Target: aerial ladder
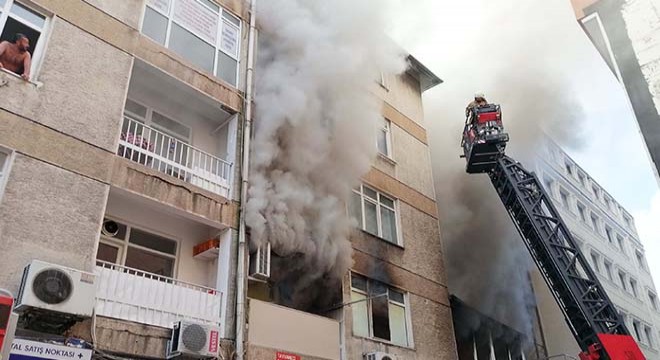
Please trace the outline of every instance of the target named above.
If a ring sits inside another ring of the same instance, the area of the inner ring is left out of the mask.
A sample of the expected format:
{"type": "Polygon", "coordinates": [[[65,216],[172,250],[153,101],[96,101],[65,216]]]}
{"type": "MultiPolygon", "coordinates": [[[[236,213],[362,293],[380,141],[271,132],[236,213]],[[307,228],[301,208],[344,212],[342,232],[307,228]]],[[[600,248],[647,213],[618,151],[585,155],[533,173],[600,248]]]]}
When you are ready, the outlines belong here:
{"type": "Polygon", "coordinates": [[[521,164],[505,154],[505,146],[509,139],[502,126],[500,105],[489,105],[468,109],[461,145],[467,162],[466,173],[486,173],[489,178],[559,306],[570,329],[582,351],[579,355],[581,360],[644,360],[644,356],[622,320],[616,308],[581,252],[576,241],[535,174],[529,171],[521,164]]]}

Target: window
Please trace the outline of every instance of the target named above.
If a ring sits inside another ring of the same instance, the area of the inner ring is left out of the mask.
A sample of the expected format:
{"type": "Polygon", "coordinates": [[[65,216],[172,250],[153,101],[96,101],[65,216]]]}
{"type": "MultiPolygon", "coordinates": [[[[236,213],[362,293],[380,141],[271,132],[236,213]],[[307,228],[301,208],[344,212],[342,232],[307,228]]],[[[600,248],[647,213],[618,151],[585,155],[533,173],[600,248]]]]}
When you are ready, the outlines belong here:
{"type": "Polygon", "coordinates": [[[594,269],[596,272],[600,272],[599,256],[595,253],[592,252],[590,255],[591,255],[592,264],[594,269]]]}
{"type": "Polygon", "coordinates": [[[654,310],[658,311],[657,296],[653,293],[650,291],[648,291],[648,296],[651,306],[654,310]]]}
{"type": "Polygon", "coordinates": [[[604,199],[606,207],[609,209],[611,209],[611,200],[607,197],[604,198],[604,199]]]}
{"type": "Polygon", "coordinates": [[[617,235],[617,244],[619,248],[623,254],[626,254],[625,246],[625,242],[623,238],[619,235],[617,235]]]}
{"type": "Polygon", "coordinates": [[[581,220],[581,221],[586,222],[586,209],[584,205],[579,202],[577,204],[578,213],[581,220]]]}
{"type": "Polygon", "coordinates": [[[164,46],[176,52],[196,65],[222,79],[233,86],[238,86],[239,58],[241,23],[239,19],[210,0],[147,0],[147,4],[142,25],[142,33],[164,46]]]}
{"type": "Polygon", "coordinates": [[[586,181],[585,181],[586,179],[584,174],[582,173],[578,173],[578,178],[581,185],[584,186],[586,185],[586,181]]]}
{"type": "Polygon", "coordinates": [[[546,192],[551,195],[552,195],[552,192],[553,180],[552,180],[549,178],[544,178],[544,183],[546,192]]]}
{"type": "Polygon", "coordinates": [[[1,200],[4,189],[5,180],[8,176],[10,160],[11,153],[0,148],[0,198],[1,200]]]}
{"type": "Polygon", "coordinates": [[[633,324],[634,334],[638,342],[643,342],[641,335],[641,325],[639,321],[635,319],[633,319],[633,324]]]}
{"type": "Polygon", "coordinates": [[[573,176],[573,167],[571,163],[567,161],[566,160],[565,165],[566,172],[569,176],[573,176]]]}
{"type": "MultiPolygon", "coordinates": [[[[165,115],[164,115],[152,108],[142,104],[134,100],[127,99],[125,105],[124,114],[129,117],[137,121],[169,135],[181,141],[189,144],[192,132],[191,128],[165,115]]],[[[130,129],[123,128],[124,133],[130,129]]]]}
{"type": "Polygon", "coordinates": [[[377,139],[377,146],[379,153],[386,156],[392,158],[391,123],[388,119],[383,119],[381,126],[378,132],[377,139]]]}
{"type": "Polygon", "coordinates": [[[97,260],[121,265],[143,271],[167,277],[174,277],[177,249],[177,242],[161,236],[106,218],[104,222],[104,230],[110,221],[117,231],[111,232],[103,231],[97,253],[97,260]]]}
{"type": "Polygon", "coordinates": [[[592,213],[590,217],[591,219],[591,223],[594,230],[594,231],[598,233],[599,232],[598,223],[598,217],[594,214],[592,213]]]}
{"type": "Polygon", "coordinates": [[[560,189],[560,194],[561,202],[564,207],[569,208],[569,196],[567,192],[563,189],[560,189]]]}
{"type": "Polygon", "coordinates": [[[630,217],[626,215],[624,215],[624,221],[626,225],[628,228],[632,228],[632,221],[630,217]]]}
{"type": "Polygon", "coordinates": [[[609,226],[605,226],[605,230],[606,236],[608,240],[609,243],[613,244],[614,239],[613,237],[612,230],[609,226]]]}
{"type": "Polygon", "coordinates": [[[398,231],[397,208],[395,200],[376,191],[366,186],[362,185],[354,190],[349,206],[350,215],[357,221],[361,229],[394,244],[400,244],[398,231]]]}
{"type": "Polygon", "coordinates": [[[644,326],[644,331],[646,339],[647,342],[650,347],[654,347],[654,344],[652,331],[650,327],[645,325],[644,326]]]}
{"type": "Polygon", "coordinates": [[[624,272],[620,271],[618,273],[620,284],[621,285],[623,289],[627,291],[626,281],[626,277],[624,272]]]}
{"type": "Polygon", "coordinates": [[[643,253],[639,250],[635,250],[636,257],[639,267],[643,269],[643,270],[647,270],[647,266],[646,266],[643,253]]]}
{"type": "Polygon", "coordinates": [[[387,76],[383,71],[379,72],[379,77],[377,81],[384,89],[389,90],[389,85],[387,80],[387,76]]]}
{"type": "MultiPolygon", "coordinates": [[[[47,18],[43,15],[14,0],[0,0],[0,27],[2,30],[0,37],[0,41],[8,41],[12,42],[16,33],[23,33],[29,40],[30,45],[29,52],[32,58],[31,73],[34,73],[35,66],[39,61],[44,46],[42,37],[47,25],[47,18]]],[[[25,69],[22,69],[18,72],[22,73],[25,69]]]]}
{"type": "Polygon", "coordinates": [[[596,185],[592,185],[592,191],[596,199],[599,199],[599,193],[600,195],[599,189],[596,185]]]}
{"type": "Polygon", "coordinates": [[[610,261],[606,260],[604,260],[604,266],[606,275],[609,280],[613,280],[612,273],[612,264],[610,261]]]}
{"type": "Polygon", "coordinates": [[[353,319],[353,335],[385,340],[401,346],[410,346],[406,301],[406,294],[398,289],[392,288],[384,284],[355,274],[351,274],[351,296],[353,319]]]}
{"type": "Polygon", "coordinates": [[[634,297],[638,298],[637,284],[636,280],[635,280],[631,278],[629,280],[630,286],[630,290],[634,297]]]}

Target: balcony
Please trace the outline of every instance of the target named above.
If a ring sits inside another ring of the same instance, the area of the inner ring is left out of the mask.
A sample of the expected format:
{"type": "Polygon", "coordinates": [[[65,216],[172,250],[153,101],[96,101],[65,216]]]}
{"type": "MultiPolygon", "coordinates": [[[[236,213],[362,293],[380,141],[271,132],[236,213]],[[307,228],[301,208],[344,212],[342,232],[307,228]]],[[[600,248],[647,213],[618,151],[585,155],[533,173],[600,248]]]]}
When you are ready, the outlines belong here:
{"type": "Polygon", "coordinates": [[[139,120],[129,116],[125,116],[121,134],[118,155],[169,175],[225,197],[229,197],[230,180],[232,164],[145,124],[139,120]]]}
{"type": "Polygon", "coordinates": [[[96,311],[97,315],[125,320],[150,325],[170,328],[173,322],[184,319],[211,324],[220,324],[221,317],[222,294],[217,290],[150,273],[103,261],[97,260],[96,273],[98,282],[96,311]]]}

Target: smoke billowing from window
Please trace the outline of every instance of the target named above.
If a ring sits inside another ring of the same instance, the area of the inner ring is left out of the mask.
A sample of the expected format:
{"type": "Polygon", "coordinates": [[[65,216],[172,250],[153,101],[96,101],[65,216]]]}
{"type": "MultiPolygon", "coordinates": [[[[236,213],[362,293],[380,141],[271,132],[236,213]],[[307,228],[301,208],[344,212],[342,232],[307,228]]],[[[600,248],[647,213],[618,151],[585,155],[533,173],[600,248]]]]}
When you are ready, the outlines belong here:
{"type": "Polygon", "coordinates": [[[276,287],[280,303],[304,309],[314,306],[328,288],[335,286],[351,265],[351,247],[348,236],[353,225],[347,214],[345,204],[353,187],[359,184],[360,177],[368,171],[375,152],[375,136],[380,115],[380,103],[367,91],[381,71],[395,74],[403,69],[403,56],[384,35],[385,18],[380,1],[320,0],[268,0],[260,2],[258,11],[259,47],[256,74],[256,116],[246,220],[249,227],[252,248],[269,241],[277,258],[273,261],[272,280],[276,287]]]}

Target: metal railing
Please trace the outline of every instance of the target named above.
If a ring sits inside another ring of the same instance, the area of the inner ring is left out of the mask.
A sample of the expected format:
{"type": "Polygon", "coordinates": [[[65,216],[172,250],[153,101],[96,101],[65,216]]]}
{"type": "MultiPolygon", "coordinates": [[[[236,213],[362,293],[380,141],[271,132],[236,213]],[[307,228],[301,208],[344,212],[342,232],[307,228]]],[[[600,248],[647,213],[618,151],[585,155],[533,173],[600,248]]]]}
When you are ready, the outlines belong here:
{"type": "Polygon", "coordinates": [[[184,319],[205,323],[219,325],[221,317],[222,294],[214,289],[135,269],[98,260],[95,272],[97,276],[96,314],[103,316],[131,321],[151,325],[170,328],[174,322],[184,319]]]}
{"type": "Polygon", "coordinates": [[[232,164],[192,146],[172,136],[148,126],[141,122],[125,115],[121,134],[118,155],[151,168],[175,177],[187,182],[223,196],[228,197],[229,193],[232,164]]]}

